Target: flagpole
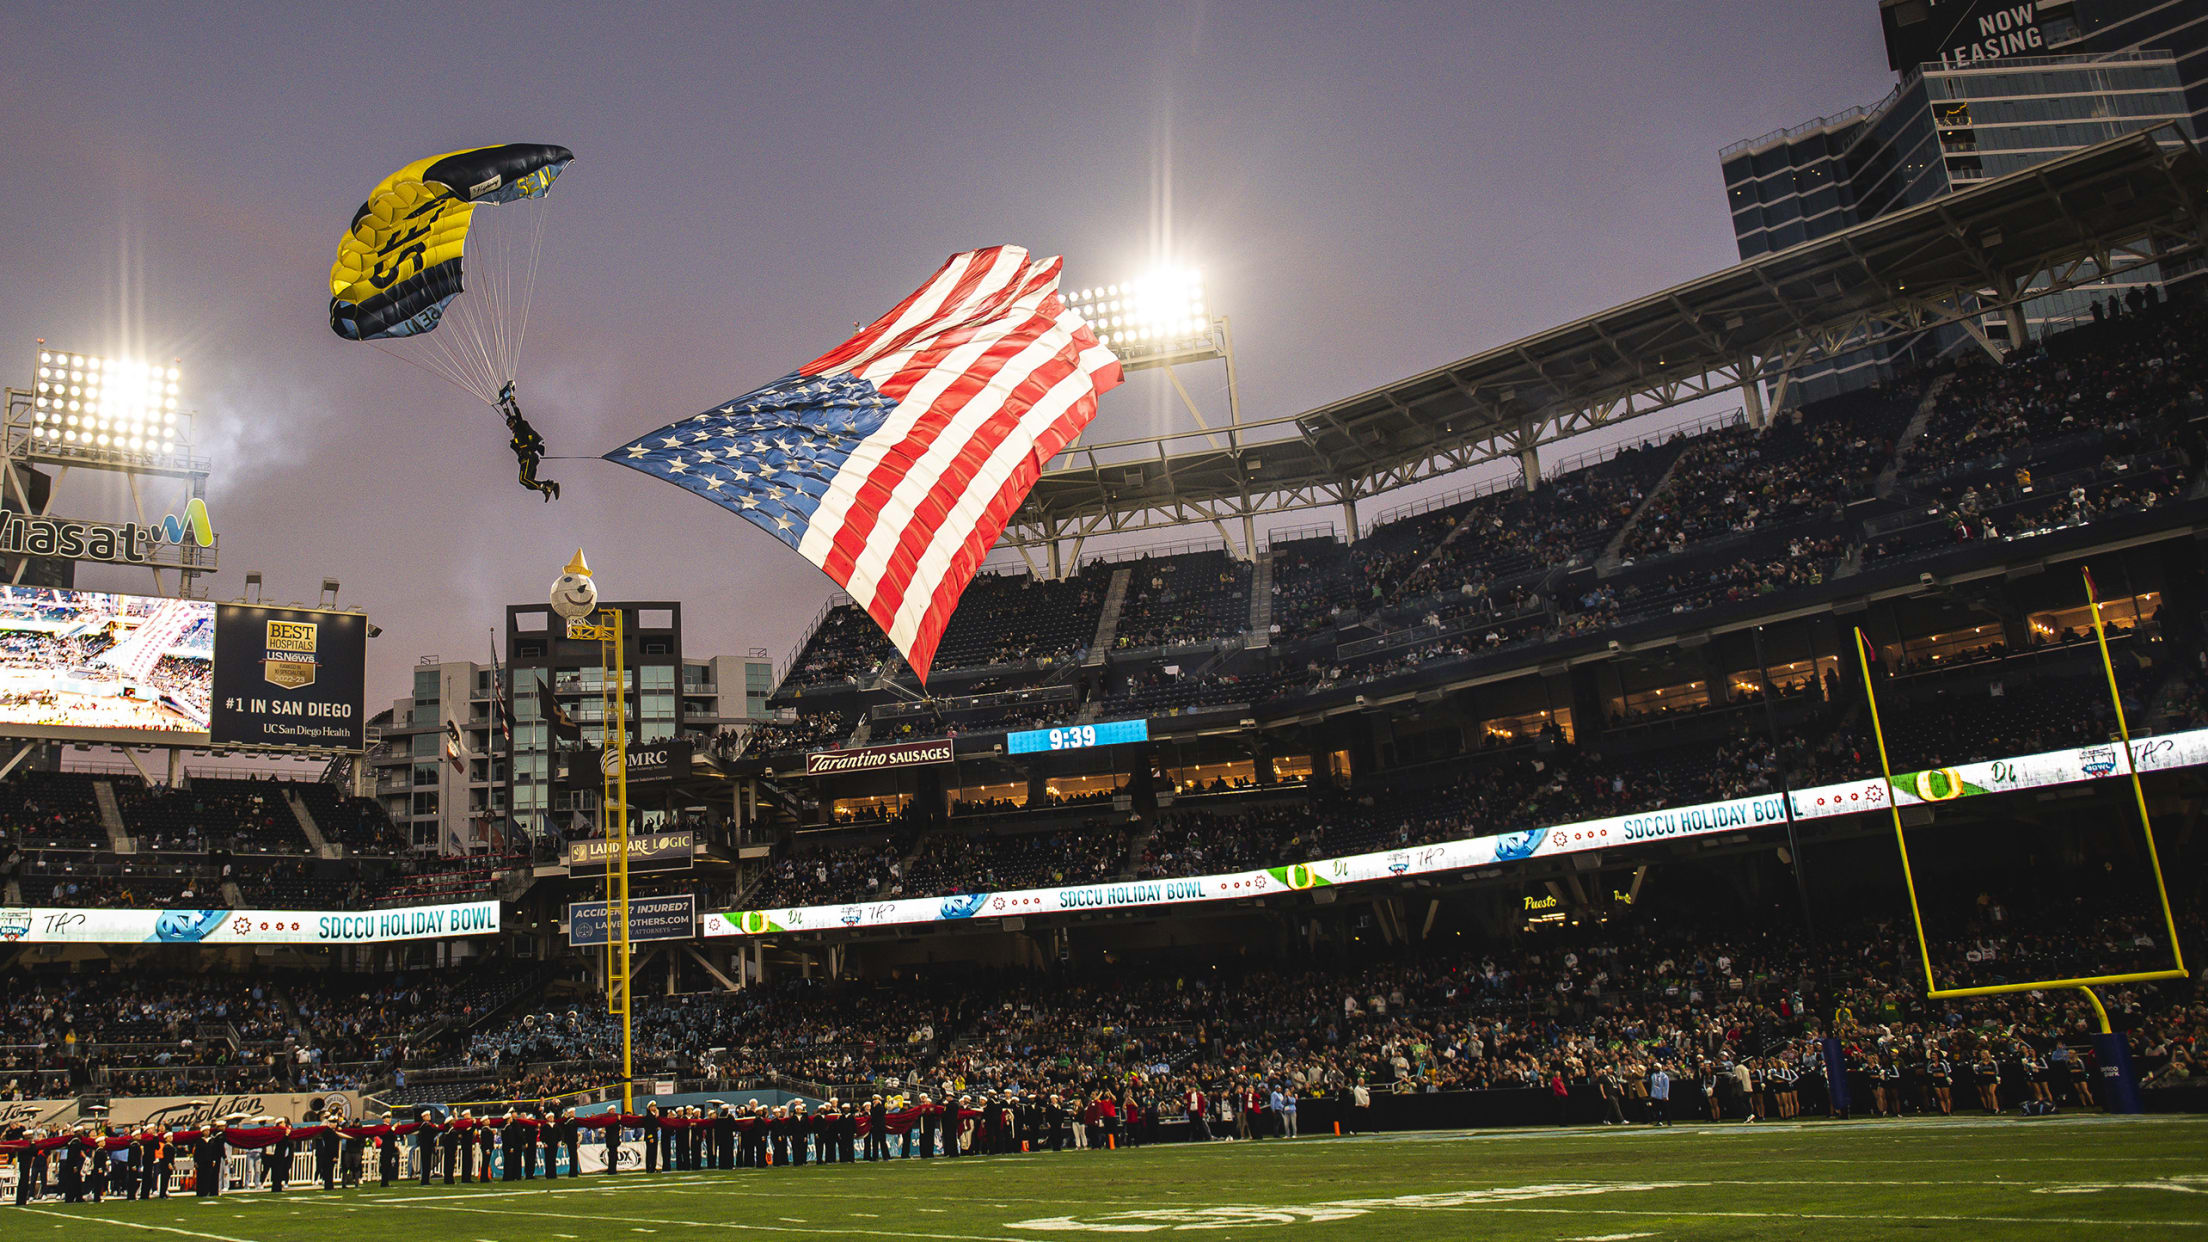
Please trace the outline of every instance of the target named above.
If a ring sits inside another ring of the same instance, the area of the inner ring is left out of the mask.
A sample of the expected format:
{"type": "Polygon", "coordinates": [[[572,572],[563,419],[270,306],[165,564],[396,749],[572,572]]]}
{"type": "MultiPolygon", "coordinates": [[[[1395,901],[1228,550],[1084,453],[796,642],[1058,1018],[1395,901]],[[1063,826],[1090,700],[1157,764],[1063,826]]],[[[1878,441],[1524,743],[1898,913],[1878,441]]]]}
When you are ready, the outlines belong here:
{"type": "Polygon", "coordinates": [[[1870,641],[1858,625],[1854,630],[1857,653],[1871,718],[1886,791],[1886,798],[1899,851],[1926,979],[1928,992],[1937,990],[1924,934],[1921,913],[1912,874],[1875,692],[1872,682],[1869,661],[1870,641]]]}

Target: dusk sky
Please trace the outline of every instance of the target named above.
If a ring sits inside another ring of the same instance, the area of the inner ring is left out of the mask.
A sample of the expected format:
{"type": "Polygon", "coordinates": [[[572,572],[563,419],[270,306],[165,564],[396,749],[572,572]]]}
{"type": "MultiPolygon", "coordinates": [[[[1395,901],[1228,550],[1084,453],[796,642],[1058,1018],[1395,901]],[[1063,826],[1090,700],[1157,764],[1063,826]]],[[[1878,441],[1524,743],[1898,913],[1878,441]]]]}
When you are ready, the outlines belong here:
{"type": "MultiPolygon", "coordinates": [[[[1166,260],[1202,268],[1214,308],[1232,317],[1246,417],[1286,416],[1733,263],[1716,154],[1721,145],[1881,97],[1889,87],[1874,0],[1611,3],[620,5],[30,4],[1,9],[0,141],[6,152],[0,382],[26,384],[36,337],[85,352],[182,359],[184,404],[197,408],[223,567],[208,594],[233,599],[258,569],[273,600],[311,599],[326,574],[385,631],[370,648],[368,710],[389,705],[418,655],[486,661],[504,604],[539,600],[576,546],[586,547],[607,597],[684,600],[690,655],[789,649],[833,588],[816,569],[750,524],[648,477],[598,461],[547,462],[566,495],[549,506],[516,485],[505,431],[492,409],[387,355],[336,338],[326,325],[327,271],[350,215],[376,181],[416,157],[495,142],[558,142],[578,155],[555,189],[519,385],[552,455],[586,457],[787,373],[893,305],[955,251],[1004,242],[1064,255],[1068,287],[1117,280],[1166,260]]],[[[1181,427],[1151,382],[1107,395],[1092,440],[1181,427]]],[[[119,498],[71,476],[54,503],[64,517],[120,517],[119,498]]],[[[88,571],[79,584],[145,591],[148,575],[88,571]]],[[[1189,375],[1207,398],[1221,388],[1214,369],[1189,375]]]]}

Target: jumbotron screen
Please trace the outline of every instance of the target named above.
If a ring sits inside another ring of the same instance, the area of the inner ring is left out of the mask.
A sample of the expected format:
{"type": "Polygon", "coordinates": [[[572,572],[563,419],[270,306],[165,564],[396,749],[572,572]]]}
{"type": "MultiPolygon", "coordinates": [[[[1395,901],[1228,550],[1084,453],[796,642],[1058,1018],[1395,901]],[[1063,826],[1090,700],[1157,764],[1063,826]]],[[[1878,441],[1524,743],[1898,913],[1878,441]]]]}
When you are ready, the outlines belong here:
{"type": "Polygon", "coordinates": [[[360,614],[17,586],[0,586],[0,735],[141,744],[205,745],[313,750],[358,749],[363,741],[361,707],[366,619],[360,614]]]}
{"type": "Polygon", "coordinates": [[[215,605],[211,602],[15,586],[0,587],[0,730],[49,736],[130,733],[206,735],[212,706],[215,605]]]}

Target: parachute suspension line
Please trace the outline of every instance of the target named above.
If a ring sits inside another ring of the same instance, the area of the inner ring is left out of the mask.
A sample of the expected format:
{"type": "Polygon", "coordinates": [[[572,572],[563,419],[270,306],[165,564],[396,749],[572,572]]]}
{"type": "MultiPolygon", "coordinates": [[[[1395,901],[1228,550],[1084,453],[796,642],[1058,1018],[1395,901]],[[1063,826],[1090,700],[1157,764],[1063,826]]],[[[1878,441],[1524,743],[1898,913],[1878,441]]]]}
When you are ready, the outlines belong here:
{"type": "Polygon", "coordinates": [[[476,395],[475,389],[450,373],[448,368],[426,366],[406,353],[389,347],[380,340],[368,340],[367,344],[390,357],[395,358],[465,392],[476,395]]]}
{"type": "Polygon", "coordinates": [[[546,231],[546,219],[549,209],[549,198],[533,212],[533,225],[528,264],[521,288],[518,323],[514,335],[510,364],[518,372],[521,352],[528,328],[533,299],[533,289],[538,269],[542,241],[546,231]]]}

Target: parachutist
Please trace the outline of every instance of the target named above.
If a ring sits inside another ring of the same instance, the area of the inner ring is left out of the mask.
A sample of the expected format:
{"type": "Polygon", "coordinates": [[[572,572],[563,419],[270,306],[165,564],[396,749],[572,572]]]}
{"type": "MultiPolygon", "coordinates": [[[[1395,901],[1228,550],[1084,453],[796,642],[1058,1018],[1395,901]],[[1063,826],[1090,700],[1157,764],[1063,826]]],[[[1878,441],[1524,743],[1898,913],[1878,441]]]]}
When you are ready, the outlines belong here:
{"type": "Polygon", "coordinates": [[[512,435],[510,444],[519,464],[519,481],[523,486],[540,492],[547,503],[559,495],[559,485],[554,481],[536,479],[536,472],[542,458],[545,445],[541,437],[522,415],[515,394],[515,384],[509,380],[500,388],[497,404],[512,435]]]}

